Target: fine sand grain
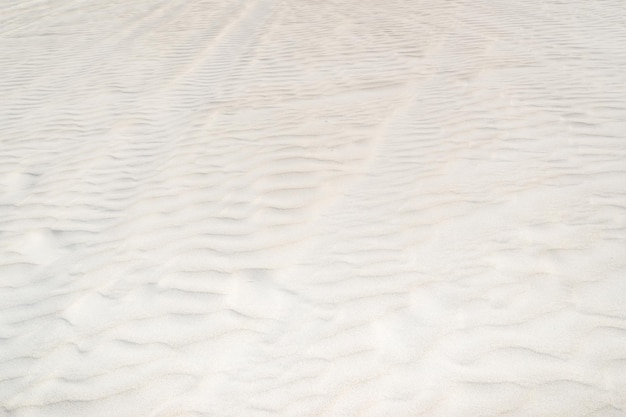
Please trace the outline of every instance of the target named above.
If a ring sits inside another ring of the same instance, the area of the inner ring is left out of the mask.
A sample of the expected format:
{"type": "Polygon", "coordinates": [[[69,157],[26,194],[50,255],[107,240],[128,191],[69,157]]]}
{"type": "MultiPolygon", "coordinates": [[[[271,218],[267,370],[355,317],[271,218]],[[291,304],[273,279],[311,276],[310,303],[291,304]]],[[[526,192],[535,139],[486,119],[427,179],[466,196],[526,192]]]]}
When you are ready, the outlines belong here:
{"type": "Polygon", "coordinates": [[[626,417],[626,3],[622,0],[427,0],[135,0],[0,0],[0,417],[497,417],[626,417]]]}

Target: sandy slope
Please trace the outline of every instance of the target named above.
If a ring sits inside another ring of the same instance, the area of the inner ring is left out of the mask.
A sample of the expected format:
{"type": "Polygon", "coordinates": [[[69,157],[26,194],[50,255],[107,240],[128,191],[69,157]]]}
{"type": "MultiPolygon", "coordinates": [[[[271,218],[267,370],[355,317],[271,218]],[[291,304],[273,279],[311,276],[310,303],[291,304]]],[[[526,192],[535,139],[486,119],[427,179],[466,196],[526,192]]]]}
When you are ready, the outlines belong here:
{"type": "Polygon", "coordinates": [[[626,6],[622,0],[334,1],[274,0],[214,0],[60,1],[28,0],[0,2],[0,416],[255,416],[529,416],[626,416],[626,6]]]}

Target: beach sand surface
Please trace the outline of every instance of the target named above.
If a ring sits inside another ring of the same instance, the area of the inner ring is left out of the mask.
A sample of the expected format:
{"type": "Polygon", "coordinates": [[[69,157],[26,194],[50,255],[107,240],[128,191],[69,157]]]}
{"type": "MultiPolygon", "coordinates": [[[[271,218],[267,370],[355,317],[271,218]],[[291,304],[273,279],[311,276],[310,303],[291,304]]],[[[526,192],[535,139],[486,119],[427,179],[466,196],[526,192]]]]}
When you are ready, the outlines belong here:
{"type": "Polygon", "coordinates": [[[27,0],[0,2],[0,417],[405,417],[626,417],[626,4],[621,0],[437,0],[312,1],[308,0],[27,0]]]}

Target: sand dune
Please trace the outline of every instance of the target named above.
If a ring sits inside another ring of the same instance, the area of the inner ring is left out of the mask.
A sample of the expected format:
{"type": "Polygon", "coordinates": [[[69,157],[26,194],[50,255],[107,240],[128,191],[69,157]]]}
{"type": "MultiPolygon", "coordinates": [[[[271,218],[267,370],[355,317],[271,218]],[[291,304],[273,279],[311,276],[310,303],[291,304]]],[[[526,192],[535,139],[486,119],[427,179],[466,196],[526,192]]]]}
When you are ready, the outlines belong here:
{"type": "Polygon", "coordinates": [[[626,407],[626,8],[621,1],[381,1],[219,0],[57,1],[27,0],[0,4],[0,416],[239,416],[516,416],[625,416],[626,407]]]}

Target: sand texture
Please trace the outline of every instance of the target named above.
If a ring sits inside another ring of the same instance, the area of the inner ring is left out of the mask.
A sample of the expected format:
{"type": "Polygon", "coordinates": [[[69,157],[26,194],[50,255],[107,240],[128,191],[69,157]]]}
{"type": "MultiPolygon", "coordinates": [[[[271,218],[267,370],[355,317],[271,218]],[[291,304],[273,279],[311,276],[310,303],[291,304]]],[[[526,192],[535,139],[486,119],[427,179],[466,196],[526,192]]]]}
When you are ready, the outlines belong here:
{"type": "Polygon", "coordinates": [[[241,0],[0,0],[0,417],[626,417],[626,2],[622,0],[241,0]]]}

